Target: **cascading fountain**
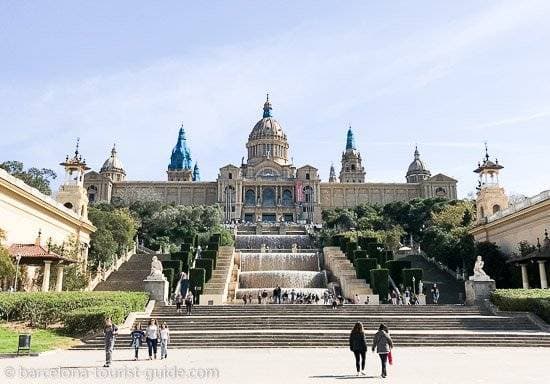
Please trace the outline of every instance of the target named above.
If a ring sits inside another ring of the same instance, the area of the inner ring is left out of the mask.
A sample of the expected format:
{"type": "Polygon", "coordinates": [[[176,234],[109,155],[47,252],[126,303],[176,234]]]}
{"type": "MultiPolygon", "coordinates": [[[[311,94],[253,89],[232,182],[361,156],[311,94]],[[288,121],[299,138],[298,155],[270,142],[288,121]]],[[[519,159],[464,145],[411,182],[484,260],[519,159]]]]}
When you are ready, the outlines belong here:
{"type": "Polygon", "coordinates": [[[240,265],[239,284],[236,294],[236,299],[242,299],[243,295],[251,294],[255,301],[259,292],[266,290],[268,295],[272,295],[273,289],[280,286],[283,291],[307,294],[312,293],[322,297],[327,285],[327,279],[326,272],[320,269],[320,261],[317,249],[312,253],[313,243],[308,235],[236,235],[236,248],[241,251],[240,256],[240,265]],[[256,252],[261,249],[265,252],[256,252]]]}

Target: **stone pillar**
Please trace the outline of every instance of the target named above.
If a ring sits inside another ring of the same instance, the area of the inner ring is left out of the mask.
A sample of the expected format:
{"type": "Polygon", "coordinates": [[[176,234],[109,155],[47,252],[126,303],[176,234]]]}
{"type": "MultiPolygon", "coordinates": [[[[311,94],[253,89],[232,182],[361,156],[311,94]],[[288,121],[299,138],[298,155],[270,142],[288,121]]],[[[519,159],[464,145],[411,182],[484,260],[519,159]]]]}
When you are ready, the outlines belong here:
{"type": "Polygon", "coordinates": [[[57,276],[56,277],[56,292],[62,292],[63,283],[64,271],[64,266],[61,264],[56,267],[57,276]]]}
{"type": "Polygon", "coordinates": [[[522,284],[524,289],[529,289],[529,282],[528,278],[527,265],[525,264],[521,264],[521,270],[522,280],[522,284]]]}
{"type": "Polygon", "coordinates": [[[541,286],[542,289],[547,289],[548,287],[548,283],[546,274],[545,261],[543,260],[539,260],[538,262],[539,266],[539,270],[541,286]]]}
{"type": "Polygon", "coordinates": [[[42,286],[42,291],[45,292],[49,291],[50,277],[51,260],[45,260],[44,263],[43,279],[42,286]]]}

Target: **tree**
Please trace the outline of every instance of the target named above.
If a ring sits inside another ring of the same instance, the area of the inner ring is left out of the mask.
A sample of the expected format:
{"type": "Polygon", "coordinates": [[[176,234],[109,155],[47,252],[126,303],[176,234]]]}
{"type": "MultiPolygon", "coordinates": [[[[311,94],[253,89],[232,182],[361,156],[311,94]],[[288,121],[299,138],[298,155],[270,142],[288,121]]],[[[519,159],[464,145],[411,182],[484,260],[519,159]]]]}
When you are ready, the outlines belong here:
{"type": "Polygon", "coordinates": [[[56,174],[52,169],[42,168],[41,169],[33,167],[25,171],[23,163],[18,161],[7,161],[0,164],[0,168],[4,169],[11,175],[20,179],[30,186],[35,188],[47,195],[51,195],[52,192],[50,186],[50,182],[58,176],[56,174]]]}
{"type": "Polygon", "coordinates": [[[0,228],[0,278],[5,278],[7,277],[12,278],[15,274],[15,266],[12,258],[9,253],[7,248],[2,245],[2,241],[6,239],[5,231],[0,228]]]}

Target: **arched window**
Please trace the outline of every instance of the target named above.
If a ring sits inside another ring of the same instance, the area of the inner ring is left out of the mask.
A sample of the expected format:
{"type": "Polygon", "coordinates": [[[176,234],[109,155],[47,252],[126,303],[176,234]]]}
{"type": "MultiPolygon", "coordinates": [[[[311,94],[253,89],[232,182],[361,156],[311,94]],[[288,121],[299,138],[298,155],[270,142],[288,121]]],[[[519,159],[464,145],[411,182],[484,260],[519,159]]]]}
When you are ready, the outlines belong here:
{"type": "Polygon", "coordinates": [[[66,202],[64,205],[66,208],[71,209],[73,208],[73,204],[69,202],[66,202]]]}
{"type": "Polygon", "coordinates": [[[292,191],[288,189],[284,189],[282,193],[282,204],[285,206],[291,206],[293,203],[292,191]]]}
{"type": "Polygon", "coordinates": [[[272,188],[265,188],[262,192],[262,205],[265,206],[275,206],[275,190],[272,188]]]}
{"type": "Polygon", "coordinates": [[[492,209],[493,210],[493,214],[497,213],[501,209],[499,205],[497,204],[495,204],[492,209]]]}
{"type": "Polygon", "coordinates": [[[93,185],[87,188],[89,204],[90,203],[94,203],[96,200],[97,188],[93,185]]]}
{"type": "Polygon", "coordinates": [[[255,191],[251,189],[247,189],[245,193],[245,205],[252,205],[252,206],[256,204],[256,200],[255,191]]]}

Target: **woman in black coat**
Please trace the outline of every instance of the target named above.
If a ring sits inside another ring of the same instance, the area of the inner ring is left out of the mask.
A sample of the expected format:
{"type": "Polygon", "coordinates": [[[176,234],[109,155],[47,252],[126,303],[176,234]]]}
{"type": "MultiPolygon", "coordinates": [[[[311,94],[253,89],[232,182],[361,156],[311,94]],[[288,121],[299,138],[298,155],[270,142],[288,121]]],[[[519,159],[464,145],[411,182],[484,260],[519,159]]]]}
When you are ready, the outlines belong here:
{"type": "Polygon", "coordinates": [[[349,343],[350,349],[354,354],[356,363],[357,375],[365,375],[364,368],[365,370],[365,358],[367,347],[363,326],[361,322],[357,322],[351,332],[349,339],[349,343]]]}

